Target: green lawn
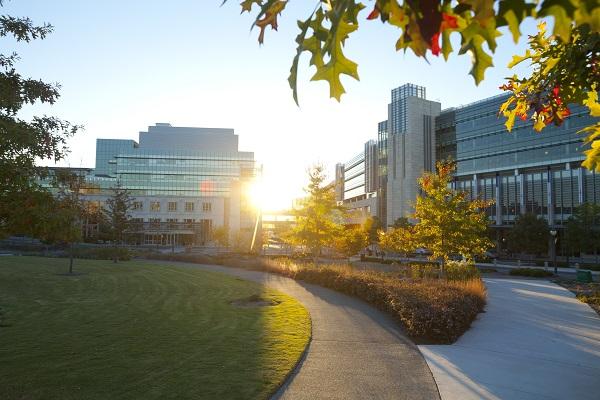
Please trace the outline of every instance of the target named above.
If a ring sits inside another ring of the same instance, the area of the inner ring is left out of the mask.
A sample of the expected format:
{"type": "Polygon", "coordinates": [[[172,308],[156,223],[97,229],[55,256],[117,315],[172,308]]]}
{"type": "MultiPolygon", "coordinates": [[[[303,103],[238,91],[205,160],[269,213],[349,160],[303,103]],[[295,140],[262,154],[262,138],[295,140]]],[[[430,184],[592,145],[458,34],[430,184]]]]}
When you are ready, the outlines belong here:
{"type": "Polygon", "coordinates": [[[67,269],[68,260],[32,257],[0,257],[0,396],[3,400],[14,399],[181,399],[189,398],[240,399],[267,398],[279,385],[301,356],[310,336],[310,318],[303,306],[287,295],[267,289],[263,286],[224,275],[177,266],[164,266],[134,261],[115,264],[109,261],[75,260],[75,270],[84,274],[76,276],[61,276],[67,269]],[[229,301],[256,295],[281,302],[276,306],[244,308],[232,306],[229,301]]]}

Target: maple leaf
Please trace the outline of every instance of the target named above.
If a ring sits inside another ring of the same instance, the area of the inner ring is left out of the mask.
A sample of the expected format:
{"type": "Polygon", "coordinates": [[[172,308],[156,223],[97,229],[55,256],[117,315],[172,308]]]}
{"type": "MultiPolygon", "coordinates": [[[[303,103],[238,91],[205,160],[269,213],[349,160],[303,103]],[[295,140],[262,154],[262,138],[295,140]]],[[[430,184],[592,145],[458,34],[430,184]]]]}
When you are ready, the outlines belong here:
{"type": "Polygon", "coordinates": [[[520,28],[519,29],[521,23],[526,17],[534,15],[535,9],[535,4],[525,2],[525,0],[500,0],[499,5],[498,14],[496,18],[497,26],[499,27],[504,26],[508,26],[514,41],[516,44],[521,35],[520,28]]]}
{"type": "Polygon", "coordinates": [[[257,5],[260,6],[262,1],[260,0],[243,0],[240,4],[242,9],[241,13],[246,12],[251,12],[253,5],[257,5]]]}
{"type": "Polygon", "coordinates": [[[493,64],[491,56],[485,52],[482,45],[484,41],[483,37],[479,35],[474,35],[469,42],[463,44],[458,54],[470,53],[473,59],[473,67],[469,73],[474,77],[476,84],[479,84],[484,78],[485,70],[489,67],[493,66],[493,64]]]}
{"type": "Polygon", "coordinates": [[[261,11],[257,17],[254,25],[258,26],[260,29],[258,40],[261,45],[264,41],[265,28],[270,25],[273,30],[278,30],[278,24],[277,20],[278,16],[283,10],[287,3],[287,1],[279,0],[269,0],[268,2],[261,6],[261,11]]]}
{"type": "Polygon", "coordinates": [[[573,19],[576,8],[570,0],[544,0],[538,13],[539,17],[547,17],[551,16],[554,17],[554,25],[553,34],[560,37],[563,41],[567,41],[570,37],[573,19]]]}
{"type": "MultiPolygon", "coordinates": [[[[300,32],[296,38],[297,47],[297,51],[292,63],[290,71],[290,75],[288,79],[289,85],[293,92],[293,96],[295,103],[299,106],[297,87],[297,83],[298,67],[300,57],[302,53],[307,49],[306,40],[306,36],[310,27],[311,23],[314,13],[305,21],[299,21],[297,22],[300,29],[300,32]]],[[[319,48],[320,51],[320,45],[319,48]]]]}
{"type": "Polygon", "coordinates": [[[343,52],[343,43],[349,34],[357,29],[357,25],[347,23],[344,19],[341,19],[337,27],[335,36],[332,39],[332,46],[327,50],[330,57],[328,62],[318,68],[311,80],[313,81],[324,80],[328,82],[330,86],[330,96],[339,101],[341,100],[341,95],[346,92],[340,80],[340,75],[345,74],[359,80],[357,68],[357,64],[346,57],[343,52]]]}

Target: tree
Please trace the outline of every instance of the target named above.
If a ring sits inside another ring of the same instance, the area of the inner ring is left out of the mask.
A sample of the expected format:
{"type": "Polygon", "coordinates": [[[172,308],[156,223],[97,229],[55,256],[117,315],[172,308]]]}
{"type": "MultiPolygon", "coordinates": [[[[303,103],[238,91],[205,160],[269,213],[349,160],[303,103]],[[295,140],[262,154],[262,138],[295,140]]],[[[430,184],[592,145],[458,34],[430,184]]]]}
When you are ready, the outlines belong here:
{"type": "MultiPolygon", "coordinates": [[[[61,160],[67,152],[66,139],[77,131],[79,127],[53,117],[33,117],[29,122],[18,117],[19,112],[24,105],[39,103],[54,104],[59,96],[58,85],[51,85],[38,80],[23,77],[16,71],[15,66],[19,59],[15,52],[8,54],[0,53],[0,237],[15,233],[27,232],[37,236],[46,229],[41,223],[44,219],[32,219],[29,225],[24,224],[20,208],[26,198],[43,198],[42,188],[36,183],[36,179],[46,174],[46,169],[36,165],[36,160],[61,160]]],[[[44,39],[54,28],[50,25],[35,26],[30,19],[3,15],[0,19],[0,37],[12,36],[17,42],[29,42],[36,39],[44,39]]],[[[0,0],[0,7],[4,3],[0,0]]]]}
{"type": "Polygon", "coordinates": [[[112,188],[112,196],[106,200],[106,208],[105,210],[106,218],[109,224],[109,232],[110,238],[113,242],[115,249],[113,260],[116,264],[118,261],[118,245],[122,244],[131,219],[130,212],[133,207],[133,201],[128,190],[122,188],[119,182],[116,187],[112,188]]]}
{"type": "Polygon", "coordinates": [[[51,205],[53,205],[48,222],[48,227],[46,233],[46,239],[51,242],[61,242],[67,244],[69,251],[69,274],[73,274],[73,261],[74,257],[73,244],[81,240],[85,208],[81,195],[82,188],[85,181],[85,177],[68,171],[58,171],[55,180],[59,191],[51,205]]]}
{"type": "Polygon", "coordinates": [[[447,162],[437,162],[436,167],[436,173],[425,172],[419,180],[419,184],[423,194],[416,198],[414,218],[419,221],[414,225],[412,246],[428,248],[432,253],[429,259],[440,259],[443,267],[453,254],[459,254],[467,260],[471,260],[477,255],[481,255],[492,246],[492,242],[488,239],[486,232],[490,221],[482,210],[490,203],[480,200],[470,201],[467,193],[463,191],[457,191],[450,188],[455,165],[447,162]]]}
{"type": "Polygon", "coordinates": [[[393,227],[396,228],[406,228],[412,226],[408,218],[404,217],[398,217],[394,222],[393,227]]]}
{"type": "Polygon", "coordinates": [[[394,228],[386,232],[382,231],[379,232],[379,239],[380,245],[383,249],[406,256],[414,251],[418,247],[415,242],[414,226],[409,224],[407,225],[394,228]]]}
{"type": "MultiPolygon", "coordinates": [[[[501,86],[503,90],[511,92],[511,95],[501,107],[501,111],[506,118],[506,129],[511,130],[517,117],[523,120],[533,120],[535,131],[540,131],[550,124],[558,126],[571,114],[568,104],[578,104],[587,106],[592,117],[600,117],[600,106],[597,92],[600,88],[600,34],[588,25],[579,26],[574,28],[569,40],[564,40],[556,36],[547,36],[545,23],[540,23],[538,34],[529,38],[530,47],[523,56],[514,56],[509,68],[527,61],[531,63],[533,71],[530,77],[519,79],[516,75],[508,79],[508,83],[501,86]]],[[[600,172],[600,121],[580,131],[588,134],[584,141],[591,146],[585,153],[587,157],[583,164],[587,168],[600,172]]]]}
{"type": "Polygon", "coordinates": [[[344,255],[349,257],[358,253],[369,244],[369,232],[362,227],[349,227],[341,230],[341,232],[334,238],[334,245],[337,250],[344,255]]]}
{"type": "Polygon", "coordinates": [[[578,252],[589,252],[595,255],[595,263],[599,264],[598,259],[598,255],[600,248],[600,205],[589,203],[584,203],[575,209],[573,214],[565,224],[565,238],[570,248],[578,252]]]}
{"type": "MultiPolygon", "coordinates": [[[[462,38],[458,55],[470,53],[473,65],[470,73],[478,84],[484,77],[485,69],[493,65],[491,53],[496,51],[496,38],[502,34],[498,29],[505,26],[509,29],[516,44],[521,35],[520,26],[525,18],[554,18],[554,36],[565,42],[570,40],[572,27],[587,26],[595,33],[600,30],[600,6],[598,2],[579,0],[499,0],[463,0],[456,2],[448,0],[428,0],[414,1],[392,0],[375,0],[367,15],[366,20],[379,20],[400,30],[400,36],[395,45],[396,50],[412,50],[415,55],[425,58],[429,52],[434,56],[443,55],[446,60],[453,51],[449,37],[454,32],[462,38]]],[[[366,7],[363,2],[356,0],[318,0],[316,6],[306,6],[312,11],[306,20],[298,20],[299,33],[296,38],[297,52],[290,70],[289,83],[297,102],[297,76],[301,53],[308,52],[311,56],[310,65],[315,67],[316,71],[311,80],[324,80],[329,83],[331,96],[339,100],[344,91],[339,77],[343,74],[358,80],[357,64],[346,57],[343,48],[351,33],[359,30],[359,15],[366,7]]],[[[258,9],[254,25],[260,29],[258,40],[262,45],[266,27],[277,29],[279,16],[290,2],[282,0],[242,0],[241,5],[242,12],[252,12],[255,5],[258,9]]]]}
{"type": "Polygon", "coordinates": [[[378,243],[379,239],[379,231],[381,228],[381,220],[376,216],[367,218],[363,225],[363,229],[367,232],[368,238],[368,244],[378,243]]]}
{"type": "MultiPolygon", "coordinates": [[[[530,58],[535,69],[530,80],[520,81],[515,77],[511,79],[513,86],[508,85],[502,88],[514,91],[513,102],[523,94],[527,97],[538,97],[533,101],[522,100],[513,110],[519,115],[534,109],[533,119],[538,130],[550,121],[558,123],[566,116],[565,107],[570,101],[588,106],[593,115],[600,116],[600,105],[596,102],[600,70],[599,58],[600,2],[589,0],[375,0],[366,17],[367,20],[378,20],[402,31],[395,45],[397,51],[410,49],[416,56],[426,58],[429,52],[434,56],[442,55],[446,60],[453,51],[450,38],[452,34],[460,36],[462,42],[457,54],[469,54],[472,60],[471,74],[478,85],[484,78],[485,70],[494,64],[492,56],[497,47],[496,38],[502,34],[497,28],[507,27],[515,43],[519,41],[521,23],[527,18],[541,19],[550,17],[554,19],[552,38],[545,40],[542,34],[530,41],[533,53],[514,60],[513,64],[530,58]],[[559,93],[549,100],[556,105],[547,109],[538,99],[553,93],[558,88],[559,93]],[[531,92],[518,89],[528,82],[531,92]],[[562,104],[557,104],[557,99],[562,100],[562,104]]],[[[316,6],[306,20],[297,21],[299,32],[296,38],[297,47],[288,79],[294,100],[298,103],[297,79],[301,55],[306,52],[310,54],[310,65],[316,69],[311,81],[323,80],[329,83],[331,97],[340,100],[345,91],[340,78],[343,74],[358,80],[358,65],[344,55],[344,47],[351,34],[359,29],[359,14],[367,7],[360,0],[318,0],[316,6]]],[[[266,27],[277,29],[279,16],[290,2],[285,0],[242,0],[241,5],[242,12],[252,12],[255,5],[258,10],[254,24],[260,29],[258,40],[262,45],[266,27]]],[[[600,170],[600,124],[586,128],[588,142],[592,146],[586,153],[585,167],[600,170]]],[[[501,110],[507,112],[508,105],[501,110]]],[[[507,115],[509,121],[513,116],[507,115]]]]}
{"type": "Polygon", "coordinates": [[[229,231],[227,227],[225,226],[221,226],[213,229],[212,228],[211,236],[214,241],[220,246],[222,246],[226,248],[229,247],[229,231]]]}
{"type": "Polygon", "coordinates": [[[528,253],[538,255],[542,254],[548,250],[549,231],[549,227],[546,221],[542,218],[538,218],[535,214],[527,213],[516,217],[514,226],[509,232],[507,239],[508,249],[513,253],[528,253]]]}
{"type": "Polygon", "coordinates": [[[335,244],[334,240],[340,233],[342,229],[341,222],[343,219],[343,208],[336,206],[334,186],[330,185],[324,185],[325,180],[324,167],[321,165],[317,165],[310,168],[308,172],[309,178],[309,183],[305,191],[308,195],[301,203],[300,207],[293,210],[293,213],[296,219],[296,224],[291,229],[286,238],[293,244],[307,247],[311,252],[315,258],[319,256],[323,247],[335,244]]]}

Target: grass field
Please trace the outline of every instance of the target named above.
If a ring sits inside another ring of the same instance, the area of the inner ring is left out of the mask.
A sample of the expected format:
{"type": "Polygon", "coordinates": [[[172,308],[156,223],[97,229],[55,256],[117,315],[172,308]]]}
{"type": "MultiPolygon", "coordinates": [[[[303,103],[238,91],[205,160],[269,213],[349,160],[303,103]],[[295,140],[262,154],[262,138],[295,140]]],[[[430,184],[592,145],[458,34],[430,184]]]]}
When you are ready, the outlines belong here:
{"type": "Polygon", "coordinates": [[[310,337],[310,318],[306,310],[291,297],[256,284],[220,274],[173,266],[166,267],[140,262],[113,263],[109,261],[75,260],[75,271],[83,274],[75,276],[63,276],[69,260],[31,257],[0,257],[0,399],[184,399],[188,398],[241,399],[267,398],[279,386],[301,355],[310,337]],[[236,307],[230,301],[253,295],[280,303],[274,306],[258,307],[236,307]]]}

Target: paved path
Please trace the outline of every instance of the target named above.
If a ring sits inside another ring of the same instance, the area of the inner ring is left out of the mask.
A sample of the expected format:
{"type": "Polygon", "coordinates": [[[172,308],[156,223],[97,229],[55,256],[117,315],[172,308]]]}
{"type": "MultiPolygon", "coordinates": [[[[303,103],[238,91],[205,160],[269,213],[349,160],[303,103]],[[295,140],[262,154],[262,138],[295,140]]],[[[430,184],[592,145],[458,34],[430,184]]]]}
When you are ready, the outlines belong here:
{"type": "Polygon", "coordinates": [[[485,313],[481,314],[470,329],[455,344],[447,346],[419,346],[432,370],[443,400],[496,399],[600,399],[600,318],[591,308],[575,299],[571,292],[550,282],[542,280],[485,279],[488,290],[488,303],[485,313]]]}
{"type": "MultiPolygon", "coordinates": [[[[274,397],[278,399],[421,399],[432,400],[439,399],[439,394],[430,370],[418,349],[398,328],[390,318],[361,301],[318,286],[301,283],[288,278],[266,273],[224,267],[177,263],[175,264],[225,273],[265,284],[274,289],[287,293],[301,302],[310,313],[312,322],[312,339],[304,359],[292,376],[274,397]]],[[[162,264],[168,264],[172,262],[156,262],[162,264]]]]}

